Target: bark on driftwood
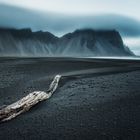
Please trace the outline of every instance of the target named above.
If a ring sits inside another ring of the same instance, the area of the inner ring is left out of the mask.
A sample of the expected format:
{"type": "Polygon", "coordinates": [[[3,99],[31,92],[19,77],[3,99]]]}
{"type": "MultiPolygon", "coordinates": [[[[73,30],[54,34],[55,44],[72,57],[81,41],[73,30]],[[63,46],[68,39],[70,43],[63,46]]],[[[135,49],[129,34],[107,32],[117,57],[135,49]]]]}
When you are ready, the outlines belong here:
{"type": "Polygon", "coordinates": [[[14,118],[24,112],[28,111],[30,108],[38,103],[51,97],[52,94],[54,93],[58,86],[59,81],[61,77],[60,75],[56,75],[54,79],[50,85],[50,86],[47,92],[41,91],[35,91],[29,94],[16,102],[12,104],[2,108],[0,111],[0,122],[2,122],[10,120],[14,118]]]}

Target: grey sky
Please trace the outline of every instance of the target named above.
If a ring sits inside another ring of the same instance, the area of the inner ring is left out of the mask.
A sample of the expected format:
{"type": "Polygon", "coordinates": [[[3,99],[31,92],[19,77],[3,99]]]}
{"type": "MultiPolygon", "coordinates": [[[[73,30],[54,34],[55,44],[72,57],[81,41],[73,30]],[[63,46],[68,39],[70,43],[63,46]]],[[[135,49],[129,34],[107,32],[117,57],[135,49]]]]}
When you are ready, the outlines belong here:
{"type": "Polygon", "coordinates": [[[140,12],[140,7],[139,9],[140,1],[138,0],[0,0],[1,3],[4,3],[13,5],[27,8],[37,10],[44,11],[48,11],[52,12],[70,14],[74,15],[76,14],[80,15],[99,14],[108,13],[115,14],[119,14],[131,17],[133,17],[140,20],[139,14],[140,12]]]}

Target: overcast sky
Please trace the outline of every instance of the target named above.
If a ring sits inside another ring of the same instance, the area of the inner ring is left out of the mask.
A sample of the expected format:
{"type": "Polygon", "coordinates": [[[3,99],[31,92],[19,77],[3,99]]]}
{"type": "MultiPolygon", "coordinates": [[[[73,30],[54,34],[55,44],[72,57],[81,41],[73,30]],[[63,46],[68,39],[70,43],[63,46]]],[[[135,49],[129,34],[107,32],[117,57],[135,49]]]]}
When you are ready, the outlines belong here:
{"type": "Polygon", "coordinates": [[[75,15],[76,14],[84,14],[88,15],[91,14],[108,13],[119,14],[133,17],[140,20],[139,14],[140,12],[140,1],[138,0],[0,0],[1,2],[2,3],[3,3],[20,6],[23,7],[36,10],[45,11],[57,12],[62,13],[75,15]]]}
{"type": "Polygon", "coordinates": [[[140,0],[0,0],[0,26],[20,28],[24,28],[28,27],[34,30],[47,30],[59,36],[60,36],[68,32],[72,32],[74,30],[78,28],[109,29],[115,29],[119,31],[123,37],[126,44],[136,53],[140,55],[140,13],[140,0]]]}

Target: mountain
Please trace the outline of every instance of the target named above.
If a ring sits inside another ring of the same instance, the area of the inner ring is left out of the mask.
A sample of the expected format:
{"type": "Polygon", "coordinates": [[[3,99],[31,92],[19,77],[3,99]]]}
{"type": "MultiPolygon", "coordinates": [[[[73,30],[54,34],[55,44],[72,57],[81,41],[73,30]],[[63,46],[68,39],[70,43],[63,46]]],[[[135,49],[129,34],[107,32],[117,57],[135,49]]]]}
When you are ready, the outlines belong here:
{"type": "Polygon", "coordinates": [[[63,56],[81,57],[102,56],[130,56],[134,55],[123,43],[122,39],[118,31],[112,30],[105,31],[101,30],[93,30],[89,29],[77,30],[73,33],[69,33],[59,38],[48,32],[44,32],[40,31],[36,32],[33,32],[29,29],[23,29],[19,30],[15,29],[11,29],[1,28],[0,31],[0,56],[15,56],[28,57],[38,57],[63,56]]]}

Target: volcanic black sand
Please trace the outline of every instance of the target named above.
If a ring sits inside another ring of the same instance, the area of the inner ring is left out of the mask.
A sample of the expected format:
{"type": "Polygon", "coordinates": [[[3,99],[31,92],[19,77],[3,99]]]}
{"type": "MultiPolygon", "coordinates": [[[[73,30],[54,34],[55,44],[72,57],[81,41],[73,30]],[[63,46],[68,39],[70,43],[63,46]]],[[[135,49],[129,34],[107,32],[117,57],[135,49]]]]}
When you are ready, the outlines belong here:
{"type": "Polygon", "coordinates": [[[46,91],[48,88],[51,81],[56,74],[61,74],[62,76],[58,89],[50,99],[38,104],[29,111],[8,122],[0,124],[0,140],[139,140],[140,138],[140,61],[132,60],[120,60],[98,59],[79,59],[47,58],[0,58],[0,106],[15,102],[29,93],[36,90],[46,91]]]}

